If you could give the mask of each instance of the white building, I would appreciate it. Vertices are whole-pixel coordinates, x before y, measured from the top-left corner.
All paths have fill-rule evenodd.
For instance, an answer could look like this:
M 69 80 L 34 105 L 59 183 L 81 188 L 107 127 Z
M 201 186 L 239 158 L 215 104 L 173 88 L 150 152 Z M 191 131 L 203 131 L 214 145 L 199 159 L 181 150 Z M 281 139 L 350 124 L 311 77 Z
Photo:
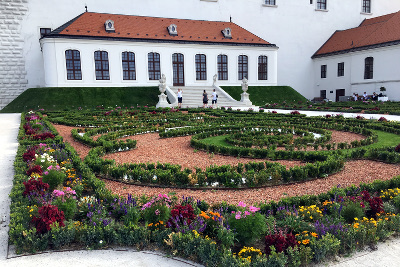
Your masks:
M 162 18 L 85 12 L 42 38 L 40 42 L 42 47 L 44 63 L 45 87 L 104 86 L 139 86 L 158 85 L 161 74 L 165 74 L 167 83 L 173 86 L 212 86 L 215 74 L 219 85 L 238 85 L 245 77 L 252 85 L 277 85 L 277 52 L 278 48 L 237 25 L 230 22 L 220 22 Z
M 27 88 L 45 86 L 45 77 L 43 57 L 39 41 L 42 32 L 55 29 L 69 20 L 84 12 L 85 2 L 91 12 L 133 15 L 197 20 L 218 21 L 229 21 L 231 16 L 233 22 L 263 39 L 275 44 L 279 47 L 277 71 L 277 85 L 290 85 L 308 98 L 319 96 L 319 89 L 314 87 L 314 65 L 311 57 L 326 40 L 337 30 L 342 30 L 357 26 L 365 19 L 395 12 L 400 9 L 400 1 L 385 0 L 227 0 L 116 0 L 111 2 L 102 0 L 28 0 L 0 0 L 0 109 Z
M 338 101 L 340 96 L 350 96 L 354 94 L 363 95 L 365 91 L 367 95 L 371 95 L 375 92 L 379 95 L 381 87 L 385 87 L 387 91 L 383 93 L 391 100 L 400 101 L 400 10 L 399 12 L 365 20 L 356 28 L 335 32 L 327 41 L 313 56 L 314 61 L 315 85 L 315 90 L 320 92 L 320 96 L 334 101 Z

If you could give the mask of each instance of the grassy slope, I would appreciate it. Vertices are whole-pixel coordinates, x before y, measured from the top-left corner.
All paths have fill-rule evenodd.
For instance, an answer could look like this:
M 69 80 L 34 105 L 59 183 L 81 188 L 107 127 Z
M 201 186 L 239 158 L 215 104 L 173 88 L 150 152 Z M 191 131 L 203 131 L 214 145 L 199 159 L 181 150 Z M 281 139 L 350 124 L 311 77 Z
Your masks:
M 142 105 L 155 106 L 158 101 L 158 87 L 84 87 L 78 88 L 32 88 L 27 90 L 10 103 L 0 111 L 2 113 L 6 113 L 27 111 L 31 109 L 38 109 L 43 108 L 47 110 L 61 110 L 82 107 L 92 108 L 99 105 L 110 106 L 131 106 Z
M 308 100 L 300 94 L 290 86 L 249 86 L 248 92 L 250 95 L 250 99 L 254 105 L 259 106 L 263 106 L 267 103 L 280 103 L 284 101 L 291 102 L 296 101 L 294 102 L 302 101 L 304 102 Z M 222 86 L 222 88 L 236 100 L 240 100 L 240 94 L 243 93 L 241 86 Z

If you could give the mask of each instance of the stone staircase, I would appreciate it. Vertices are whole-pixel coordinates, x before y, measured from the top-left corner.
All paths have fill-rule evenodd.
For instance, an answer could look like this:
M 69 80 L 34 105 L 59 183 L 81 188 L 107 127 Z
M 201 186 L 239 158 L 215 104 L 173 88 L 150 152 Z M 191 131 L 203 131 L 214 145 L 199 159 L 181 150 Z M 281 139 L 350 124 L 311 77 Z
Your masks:
M 209 99 L 208 106 L 212 106 L 212 94 L 214 87 L 212 86 L 188 86 L 184 87 L 180 86 L 169 87 L 176 95 L 179 87 L 183 92 L 183 96 L 182 107 L 184 108 L 188 107 L 192 108 L 199 107 L 203 107 L 203 101 L 202 103 L 203 95 L 203 90 L 206 90 Z M 218 95 L 218 107 L 251 107 L 239 101 L 232 99 L 226 92 L 221 89 L 217 87 L 216 91 Z

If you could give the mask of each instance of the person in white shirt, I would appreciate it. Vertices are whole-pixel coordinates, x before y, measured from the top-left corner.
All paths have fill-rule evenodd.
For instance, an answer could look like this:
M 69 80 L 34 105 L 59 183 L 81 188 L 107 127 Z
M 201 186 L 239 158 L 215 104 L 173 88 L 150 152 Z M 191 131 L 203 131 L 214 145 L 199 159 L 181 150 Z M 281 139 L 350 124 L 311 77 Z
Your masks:
M 216 108 L 217 106 L 217 100 L 218 96 L 215 90 L 216 89 L 213 89 L 212 98 L 212 106 L 214 109 L 214 103 Z
M 364 92 L 363 96 L 363 100 L 367 100 L 368 98 L 368 96 L 366 92 Z
M 178 101 L 178 108 L 182 108 L 182 95 L 183 91 L 179 88 L 177 93 Z

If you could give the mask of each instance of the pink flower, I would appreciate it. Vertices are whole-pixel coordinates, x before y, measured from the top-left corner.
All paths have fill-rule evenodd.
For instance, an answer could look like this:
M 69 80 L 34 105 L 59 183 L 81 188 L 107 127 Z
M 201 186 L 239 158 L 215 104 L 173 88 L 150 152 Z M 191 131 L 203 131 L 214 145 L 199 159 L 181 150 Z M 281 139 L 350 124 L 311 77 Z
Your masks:
M 57 197 L 62 196 L 63 196 L 66 194 L 62 191 L 58 190 L 54 190 L 53 193 L 53 195 Z
M 46 171 L 42 174 L 47 175 L 50 173 L 47 171 Z
M 243 202 L 241 200 L 238 204 L 239 207 L 246 207 L 246 204 Z
M 47 146 L 47 144 L 43 143 L 41 143 L 39 144 L 40 148 Z
M 161 214 L 160 213 L 160 212 L 157 208 L 155 211 L 156 216 L 157 215 Z
M 245 216 L 252 214 L 248 211 L 245 211 L 244 215 L 245 213 Z
M 236 220 L 241 219 L 241 215 L 240 214 L 237 214 L 235 215 L 235 219 L 238 219 Z
M 66 193 L 75 195 L 76 193 L 76 191 L 71 189 L 70 187 L 66 187 L 65 190 Z
M 250 205 L 249 210 L 254 213 L 255 212 L 259 211 L 261 209 L 253 206 L 251 206 Z

